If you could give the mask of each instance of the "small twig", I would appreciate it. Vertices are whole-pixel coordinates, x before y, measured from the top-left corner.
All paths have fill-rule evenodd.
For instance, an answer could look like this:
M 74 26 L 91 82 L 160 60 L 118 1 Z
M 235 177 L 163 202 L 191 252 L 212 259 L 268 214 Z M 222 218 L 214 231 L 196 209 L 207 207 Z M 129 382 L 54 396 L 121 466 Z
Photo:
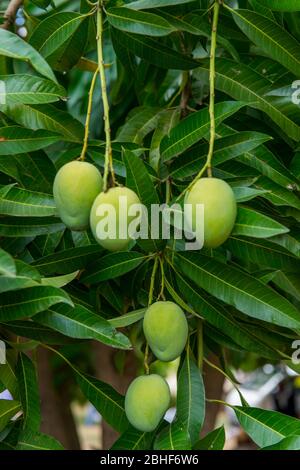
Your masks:
M 11 0 L 4 14 L 5 21 L 4 22 L 0 27 L 3 29 L 9 30 L 11 25 L 12 25 L 16 16 L 16 14 L 18 10 L 22 5 L 23 4 L 23 0 Z
M 90 123 L 92 111 L 92 106 L 94 90 L 95 90 L 96 81 L 99 71 L 98 67 L 97 69 L 93 76 L 89 92 L 88 103 L 87 113 L 85 127 L 85 133 L 83 146 L 80 158 L 79 159 L 80 161 L 84 161 L 85 159 L 86 152 L 88 147 L 88 143 L 90 127 Z

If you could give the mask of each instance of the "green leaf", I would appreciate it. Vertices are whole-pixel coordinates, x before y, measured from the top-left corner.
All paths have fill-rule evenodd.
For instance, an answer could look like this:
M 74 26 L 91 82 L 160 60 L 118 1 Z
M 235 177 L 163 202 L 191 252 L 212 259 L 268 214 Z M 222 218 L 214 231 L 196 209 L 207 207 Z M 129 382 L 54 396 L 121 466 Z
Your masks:
M 49 308 L 49 307 L 58 303 L 65 303 L 72 306 L 73 305 L 68 295 L 63 290 L 52 287 L 44 286 L 25 288 L 13 293 L 8 292 L 2 294 L 0 309 L 0 322 L 7 322 L 27 317 L 31 317 L 36 314 Z
M 2 249 L 0 247 L 0 275 L 11 276 L 15 276 L 16 274 L 16 269 L 15 262 L 12 256 L 8 253 Z
M 186 355 L 184 362 L 180 370 L 178 378 L 177 399 L 177 417 L 180 423 L 182 423 L 189 433 L 192 445 L 197 441 L 204 421 L 205 413 L 205 390 L 201 374 L 189 351 Z
M 24 430 L 30 430 L 30 432 L 35 433 L 39 432 L 41 419 L 40 408 L 39 388 L 37 380 L 36 371 L 35 367 L 33 363 L 26 354 L 20 352 L 19 355 L 16 370 L 20 393 L 20 400 L 22 405 L 23 415 L 23 421 L 22 425 Z
M 129 8 L 122 7 L 120 8 L 110 8 L 107 12 L 107 17 L 110 24 L 116 28 L 125 31 L 137 34 L 152 36 L 164 36 L 169 34 L 175 30 L 165 19 L 155 14 L 132 10 Z
M 292 272 L 299 272 L 300 268 L 300 259 L 292 255 L 285 249 L 280 247 L 275 244 L 268 241 L 243 238 L 232 235 L 226 242 L 225 247 L 229 249 L 234 256 L 244 261 L 248 261 L 249 263 L 253 263 L 266 268 L 281 269 Z
M 240 423 L 245 431 L 258 446 L 263 447 L 269 446 L 278 443 L 284 438 L 292 435 L 296 436 L 300 436 L 300 423 L 299 419 L 288 416 L 278 412 L 256 408 L 234 406 L 233 408 Z
M 147 9 L 161 7 L 171 6 L 184 4 L 193 2 L 195 0 L 138 0 L 127 4 L 128 9 L 129 8 L 138 9 Z
M 142 145 L 144 138 L 151 132 L 155 129 L 158 123 L 160 116 L 161 112 L 161 108 L 151 107 L 142 107 L 136 109 L 132 117 L 129 118 L 121 128 L 117 136 L 117 142 L 128 142 L 137 143 Z
M 12 400 L 6 400 L 0 399 L 0 432 L 5 428 L 7 424 L 20 410 L 20 403 L 16 401 Z
M 275 444 L 263 448 L 260 450 L 269 450 L 267 451 L 274 450 L 300 450 L 300 436 L 288 436 Z
M 92 284 L 97 283 L 103 281 L 113 279 L 121 276 L 133 270 L 141 264 L 146 258 L 143 254 L 136 252 L 122 252 L 112 253 L 105 256 L 98 261 L 91 264 L 81 279 L 83 283 Z
M 56 207 L 52 196 L 46 194 L 30 191 L 13 186 L 3 197 L 0 193 L 0 213 L 3 215 L 35 217 L 51 216 L 56 215 Z
M 225 440 L 226 438 L 224 426 L 222 426 L 207 434 L 205 437 L 200 440 L 193 446 L 193 450 L 223 450 L 225 444 Z
M 33 320 L 71 338 L 84 339 L 94 339 L 115 348 L 124 349 L 130 349 L 131 345 L 127 337 L 121 333 L 117 332 L 113 326 L 105 319 L 80 305 L 76 305 L 76 307 L 72 309 L 68 307 L 53 307 L 42 313 L 35 316 Z
M 57 133 L 61 135 L 66 139 L 76 142 L 82 142 L 84 131 L 83 125 L 75 119 L 67 112 L 57 108 L 50 104 L 35 105 L 25 104 L 17 104 L 19 105 L 5 106 L 2 107 L 1 111 L 18 124 L 28 129 L 37 130 L 44 129 L 53 133 Z
M 39 130 L 35 131 L 17 126 L 11 126 L 9 127 L 4 127 L 0 128 L 0 155 L 12 155 L 25 153 L 41 149 L 61 140 L 61 136 L 45 130 Z
M 58 253 L 52 254 L 36 260 L 31 264 L 34 266 L 43 274 L 48 275 L 55 273 L 66 274 L 82 269 L 91 262 L 103 252 L 103 249 L 97 245 L 89 245 L 76 248 L 72 248 L 60 251 Z
M 131 33 L 123 32 L 115 29 L 113 33 L 114 39 L 118 44 L 121 44 L 122 48 L 125 48 L 147 62 L 161 68 L 179 70 L 189 70 L 195 68 L 199 65 L 199 62 L 185 55 L 180 53 L 168 46 L 164 44 L 159 40 L 149 37 L 143 37 L 140 35 L 135 35 Z
M 190 281 L 185 279 L 178 273 L 176 273 L 176 279 L 180 292 L 185 299 L 193 306 L 194 310 L 199 317 L 204 319 L 218 331 L 224 333 L 232 339 L 245 350 L 255 352 L 263 357 L 272 359 L 278 354 L 272 345 L 266 344 L 266 342 L 259 337 L 257 329 L 253 330 L 249 329 L 248 325 L 243 324 L 243 322 L 239 322 L 220 304 L 216 304 L 212 299 L 208 299 L 191 284 Z
M 51 436 L 42 433 L 36 432 L 24 431 L 19 437 L 18 443 L 16 447 L 16 450 L 24 451 L 28 450 L 29 451 L 37 451 L 58 450 L 63 450 L 62 445 L 55 439 Z
M 120 317 L 113 318 L 108 320 L 108 321 L 113 327 L 118 328 L 129 326 L 137 322 L 143 318 L 147 309 L 145 308 L 141 308 L 143 309 L 136 310 L 120 316 Z
M 299 316 L 297 309 L 283 297 L 279 295 L 276 291 L 266 286 L 255 278 L 231 266 L 228 266 L 216 260 L 200 254 L 192 252 L 177 253 L 176 258 L 181 271 L 197 285 L 224 302 L 232 305 L 242 312 L 251 317 L 266 321 L 287 328 L 299 328 L 300 323 Z
M 117 431 L 121 433 L 127 429 L 129 424 L 125 413 L 124 402 L 124 397 L 114 390 L 114 388 L 107 384 L 93 377 L 84 374 L 72 366 L 78 384 L 86 398 L 93 404 L 107 423 Z
M 28 62 L 42 75 L 56 82 L 56 78 L 50 67 L 43 57 L 29 44 L 22 39 L 17 35 L 9 31 L 4 29 L 0 29 L 0 55 Z
M 0 103 L 5 103 L 6 105 L 19 104 L 38 104 L 55 102 L 66 97 L 66 92 L 63 87 L 52 81 L 42 78 L 29 75 L 22 75 L 17 74 L 13 75 L 1 75 L 0 80 L 4 86 L 0 90 Z
M 183 120 L 175 127 L 171 130 L 170 134 L 163 139 L 161 143 L 161 152 L 163 161 L 169 160 L 176 155 L 181 153 L 196 143 L 208 133 L 210 126 L 209 109 L 203 109 L 192 114 Z M 237 102 L 223 102 L 216 105 L 215 109 L 216 123 L 217 125 L 230 116 L 238 111 L 244 104 Z
M 227 59 L 216 58 L 216 88 L 233 98 L 245 102 L 250 106 L 259 109 L 265 113 L 291 138 L 298 141 L 300 140 L 300 129 L 299 122 L 295 117 L 297 114 L 297 106 L 291 102 L 290 97 L 284 98 L 279 101 L 274 97 L 268 95 L 273 86 L 271 81 L 257 71 L 252 69 L 250 66 Z M 209 72 L 209 61 L 205 60 L 200 63 L 199 70 L 208 80 Z
M 299 44 L 297 40 L 282 27 L 280 26 L 274 21 L 254 11 L 240 9 L 236 10 L 230 9 L 236 23 L 248 38 L 254 42 L 258 46 L 269 56 L 280 63 L 289 70 L 296 76 L 298 76 L 300 64 L 300 59 Z
M 129 150 L 124 150 L 123 154 L 123 158 L 126 169 L 126 186 L 134 191 L 138 196 L 142 204 L 145 205 L 148 210 L 148 214 L 150 217 L 151 206 L 154 204 L 159 204 L 159 199 L 156 190 L 148 172 L 142 160 Z M 163 242 L 153 238 L 151 231 L 150 220 L 148 220 L 148 226 L 149 240 L 140 240 L 138 241 L 141 247 L 148 251 L 158 251 L 163 246 Z M 153 227 L 154 229 L 158 227 Z
M 233 235 L 240 235 L 258 238 L 268 238 L 289 232 L 289 229 L 285 227 L 281 224 L 273 219 L 249 208 L 243 207 L 239 207 L 237 216 L 236 223 L 233 230 Z
M 32 217 L 17 217 L 19 218 L 11 217 L 2 217 L 0 220 L 0 236 L 11 237 L 29 237 L 59 232 L 65 229 L 64 225 L 58 218 L 50 217 L 44 218 Z
M 214 158 L 214 167 L 239 156 L 254 149 L 270 139 L 270 137 L 262 133 L 247 131 L 241 131 L 241 132 L 223 137 L 220 138 L 215 141 Z M 208 153 L 209 145 L 205 143 L 192 148 L 179 158 L 175 159 L 170 168 L 170 174 L 175 178 L 186 178 L 198 172 Z
M 298 11 L 300 11 L 300 0 L 260 0 L 260 3 L 264 6 L 271 9 L 271 10 L 288 12 L 289 11 L 293 12 Z
M 251 187 L 243 186 L 236 186 L 238 187 L 233 186 L 232 189 L 234 193 L 236 201 L 239 203 L 249 201 L 259 196 L 260 196 L 264 197 L 267 192 L 266 190 L 256 189 Z
M 158 435 L 154 443 L 154 450 L 191 450 L 191 443 L 187 429 L 178 421 L 175 421 L 164 428 Z
M 113 445 L 111 450 L 150 450 L 151 446 L 155 433 L 151 433 L 143 432 L 137 430 L 131 426 L 129 427 Z
M 84 53 L 87 39 L 87 33 L 88 25 L 86 21 L 88 16 L 73 12 L 55 12 L 53 15 L 45 17 L 43 21 L 39 22 L 37 26 L 34 30 L 29 40 L 31 45 L 42 55 L 55 70 L 59 70 L 63 72 L 73 67 Z
M 40 342 L 47 344 L 60 345 L 72 343 L 71 339 L 58 333 L 57 333 L 50 329 L 32 321 L 24 320 L 24 321 L 21 320 L 8 323 L 2 323 L 5 329 L 12 332 L 18 336 L 31 339 Z

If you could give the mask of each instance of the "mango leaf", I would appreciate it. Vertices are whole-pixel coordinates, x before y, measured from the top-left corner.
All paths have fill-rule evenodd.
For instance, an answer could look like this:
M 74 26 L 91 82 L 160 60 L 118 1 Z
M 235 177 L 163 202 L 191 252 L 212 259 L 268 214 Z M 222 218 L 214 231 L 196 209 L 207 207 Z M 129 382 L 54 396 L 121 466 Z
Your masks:
M 132 117 L 129 118 L 121 128 L 118 133 L 117 138 L 117 142 L 127 142 L 136 143 L 142 145 L 144 138 L 151 132 L 155 129 L 158 123 L 161 113 L 161 108 L 151 107 L 142 107 L 136 109 Z
M 224 426 L 222 426 L 207 434 L 205 437 L 200 440 L 193 446 L 193 450 L 223 450 L 225 443 L 225 439 L 226 439 Z
M 190 3 L 195 0 L 138 0 L 132 2 L 128 4 L 127 5 L 128 8 L 137 9 L 147 9 L 161 7 L 165 7 L 170 6 L 179 5 L 187 3 Z
M 66 97 L 66 92 L 63 87 L 52 81 L 42 78 L 29 75 L 22 75 L 16 74 L 14 75 L 1 75 L 0 80 L 4 86 L 0 90 L 0 103 L 4 103 L 8 105 L 21 103 L 22 104 L 38 104 L 54 102 Z
M 155 432 L 151 433 L 143 432 L 137 430 L 131 426 L 129 427 L 112 446 L 111 450 L 148 450 L 151 446 L 153 439 L 155 435 Z
M 215 141 L 214 160 L 214 166 L 217 166 L 224 162 L 239 156 L 254 149 L 270 139 L 270 137 L 265 134 L 254 132 L 243 131 L 238 133 L 219 138 Z M 176 158 L 170 167 L 170 174 L 175 178 L 183 178 L 191 176 L 199 171 L 208 153 L 209 144 L 205 143 L 192 148 L 178 158 Z
M 7 322 L 27 317 L 31 317 L 39 312 L 46 310 L 51 306 L 60 303 L 65 303 L 72 306 L 72 302 L 67 294 L 63 290 L 52 287 L 44 286 L 25 288 L 13 293 L 8 292 L 2 294 L 0 309 L 0 322 Z
M 105 319 L 80 305 L 77 305 L 73 310 L 68 307 L 62 308 L 58 306 L 57 307 L 53 307 L 42 313 L 35 316 L 33 320 L 71 338 L 84 339 L 94 339 L 110 346 L 122 349 L 130 349 L 130 342 L 126 336 L 116 331 L 110 323 Z
M 0 236 L 11 237 L 29 237 L 59 232 L 65 229 L 64 225 L 58 218 L 50 217 L 46 217 L 41 218 L 35 217 L 17 217 L 19 218 L 11 217 L 2 217 L 0 220 Z
M 300 11 L 300 1 L 298 0 L 260 0 L 260 3 L 264 6 L 271 9 L 271 10 L 280 11 L 286 12 L 291 11 L 291 12 Z
M 113 318 L 108 320 L 109 323 L 115 328 L 119 328 L 128 326 L 133 324 L 137 322 L 143 318 L 145 314 L 147 309 L 143 307 L 143 309 L 136 310 L 120 316 L 120 317 Z
M 254 11 L 240 9 L 236 10 L 231 9 L 234 20 L 247 37 L 263 50 L 267 55 L 277 61 L 289 70 L 296 76 L 298 75 L 300 64 L 300 60 L 299 45 L 298 41 L 283 28 L 274 21 Z
M 205 413 L 205 391 L 202 376 L 197 366 L 189 352 L 185 356 L 184 362 L 180 370 L 178 378 L 177 399 L 177 417 L 179 421 L 187 430 L 191 440 L 192 445 L 197 441 L 204 421 Z
M 25 450 L 32 451 L 37 451 L 58 450 L 63 450 L 62 445 L 55 439 L 51 436 L 38 432 L 32 432 L 26 430 L 20 434 L 16 448 L 16 450 L 27 451 Z
M 192 252 L 177 253 L 176 258 L 181 271 L 197 285 L 224 302 L 232 305 L 242 312 L 251 317 L 266 321 L 287 328 L 299 328 L 300 323 L 298 311 L 292 304 L 274 290 L 260 282 L 255 278 L 231 266 L 226 265 L 216 260 L 200 254 Z
M 84 53 L 88 34 L 88 30 L 87 15 L 83 15 L 75 12 L 57 12 L 50 16 L 46 16 L 43 21 L 39 22 L 29 39 L 30 43 L 47 61 L 55 70 L 64 71 L 71 69 L 79 60 Z
M 268 238 L 289 232 L 289 229 L 285 227 L 281 224 L 273 219 L 249 208 L 243 207 L 239 207 L 236 222 L 232 234 L 235 235 L 240 235 L 258 238 Z
M 22 405 L 23 415 L 23 421 L 22 425 L 24 430 L 29 430 L 33 433 L 39 432 L 41 419 L 40 406 L 39 389 L 37 379 L 35 366 L 29 357 L 25 354 L 21 352 L 18 357 L 16 372 L 18 380 L 20 395 L 20 400 Z
M 56 78 L 53 72 L 48 64 L 42 56 L 29 44 L 22 39 L 17 35 L 5 29 L 0 29 L 0 55 L 28 62 L 35 68 L 37 72 L 55 82 L 56 82 Z
M 216 61 L 216 88 L 225 93 L 234 99 L 243 101 L 249 105 L 262 111 L 279 126 L 281 127 L 288 136 L 297 141 L 300 140 L 300 129 L 299 122 L 295 117 L 297 114 L 297 106 L 293 103 L 289 97 L 281 99 L 279 103 L 274 97 L 268 95 L 272 86 L 272 82 L 263 75 L 246 64 L 238 63 L 228 59 L 218 58 Z M 209 61 L 205 60 L 200 63 L 199 70 L 207 79 L 209 75 Z
M 260 450 L 300 450 L 300 436 L 288 436 L 277 443 L 270 446 L 265 447 Z
M 105 256 L 98 261 L 92 263 L 84 274 L 81 279 L 84 283 L 92 284 L 107 280 L 116 278 L 121 276 L 133 270 L 141 264 L 146 258 L 143 254 L 136 252 L 122 252 L 112 253 Z
M 163 139 L 161 143 L 161 150 L 162 160 L 165 161 L 169 160 L 176 155 L 181 153 L 196 143 L 208 133 L 210 125 L 210 121 L 208 109 L 203 109 L 192 114 L 183 120 L 175 127 L 171 130 L 170 134 Z M 220 124 L 224 120 L 239 110 L 244 105 L 239 102 L 229 102 L 218 103 L 215 108 L 216 124 Z
M 164 36 L 169 34 L 175 30 L 166 20 L 155 14 L 137 11 L 122 7 L 120 8 L 110 8 L 107 12 L 107 17 L 110 24 L 116 28 L 125 31 L 137 34 L 152 36 Z
M 41 149 L 61 140 L 61 136 L 45 130 L 39 130 L 35 131 L 17 126 L 6 127 L 0 128 L 0 155 L 12 155 L 25 153 Z
M 234 406 L 233 408 L 241 425 L 245 431 L 258 446 L 262 447 L 270 446 L 279 442 L 284 438 L 292 435 L 296 436 L 300 436 L 300 423 L 298 419 L 283 414 L 278 412 L 256 408 Z
M 300 268 L 300 260 L 296 256 L 292 255 L 285 249 L 267 240 L 255 240 L 255 239 L 239 237 L 232 235 L 227 241 L 225 245 L 233 254 L 233 255 L 242 260 L 262 266 L 266 268 L 283 269 L 289 272 L 299 272 Z
M 270 359 L 277 355 L 278 355 L 273 346 L 266 343 L 259 335 L 256 329 L 250 331 L 249 327 L 238 321 L 220 304 L 216 304 L 210 298 L 209 300 L 187 280 L 177 272 L 176 274 L 176 279 L 180 292 L 185 299 L 191 304 L 194 309 L 194 313 L 201 318 L 204 319 L 218 331 L 224 332 L 228 336 L 234 340 L 236 344 L 240 345 L 243 349 L 254 352 L 262 356 Z
M 1 111 L 11 119 L 23 127 L 34 130 L 38 130 L 42 129 L 62 135 L 65 139 L 76 142 L 82 142 L 84 131 L 83 125 L 75 119 L 67 112 L 57 108 L 50 104 L 32 105 L 34 104 L 16 104 L 18 105 L 4 106 L 1 107 Z
M 36 217 L 51 216 L 56 215 L 56 207 L 52 196 L 45 194 L 26 190 L 13 186 L 3 197 L 0 193 L 0 213 L 3 215 Z
M 36 260 L 32 263 L 42 274 L 49 275 L 55 273 L 66 274 L 85 267 L 87 265 L 103 252 L 103 249 L 98 245 L 90 245 L 76 248 L 72 248 L 65 250 L 59 251 L 58 253 L 52 254 Z
M 16 269 L 15 262 L 12 256 L 8 253 L 2 249 L 0 247 L 0 275 L 11 276 L 15 276 L 16 274 Z
M 4 429 L 7 424 L 20 410 L 20 404 L 18 401 L 12 400 L 8 400 L 0 399 L 0 432 Z
M 154 450 L 191 450 L 191 443 L 187 429 L 179 421 L 175 421 L 165 427 L 158 435 L 155 440 L 154 445 Z
M 6 323 L 1 323 L 6 330 L 10 331 L 18 336 L 26 338 L 51 345 L 58 345 L 69 344 L 73 342 L 73 340 L 54 331 L 46 327 L 32 321 L 24 320 L 20 320 L 12 322 Z
M 121 44 L 122 48 L 126 48 L 137 56 L 152 64 L 162 68 L 180 70 L 189 70 L 195 68 L 199 65 L 198 61 L 178 52 L 174 49 L 164 44 L 159 40 L 149 37 L 144 37 L 130 33 L 114 29 L 113 35 L 114 37 L 114 43 Z

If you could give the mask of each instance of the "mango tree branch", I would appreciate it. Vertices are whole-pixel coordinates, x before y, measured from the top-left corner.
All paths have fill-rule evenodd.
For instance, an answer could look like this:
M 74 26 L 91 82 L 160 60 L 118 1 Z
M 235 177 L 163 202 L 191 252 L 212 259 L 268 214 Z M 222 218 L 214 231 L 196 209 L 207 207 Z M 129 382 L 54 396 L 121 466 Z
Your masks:
M 5 19 L 4 23 L 0 26 L 3 30 L 4 29 L 8 30 L 14 21 L 17 12 L 23 3 L 23 0 L 11 0 L 9 3 L 7 8 L 4 14 L 4 19 Z
M 111 173 L 112 183 L 115 186 L 115 175 L 113 167 L 113 159 L 112 150 L 111 133 L 109 115 L 109 104 L 107 92 L 107 85 L 105 71 L 105 67 L 103 51 L 103 4 L 102 0 L 99 0 L 97 11 L 97 39 L 98 61 L 98 65 L 100 76 L 102 96 L 104 117 L 104 121 L 106 141 L 105 161 L 104 176 L 104 192 L 106 192 L 108 188 L 108 178 L 109 172 Z

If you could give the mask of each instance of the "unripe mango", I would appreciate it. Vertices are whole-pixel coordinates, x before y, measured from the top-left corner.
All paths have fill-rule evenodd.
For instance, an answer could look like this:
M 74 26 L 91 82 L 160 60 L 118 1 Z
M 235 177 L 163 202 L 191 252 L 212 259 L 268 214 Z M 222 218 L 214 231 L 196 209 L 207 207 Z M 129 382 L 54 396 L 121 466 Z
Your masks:
M 102 192 L 95 200 L 90 215 L 90 223 L 93 234 L 96 240 L 101 246 L 110 251 L 119 251 L 128 249 L 129 243 L 132 240 L 128 231 L 129 224 L 137 217 L 127 214 L 131 206 L 141 204 L 139 199 L 135 192 L 125 187 L 115 187 L 110 189 L 106 193 Z M 115 216 L 111 219 L 108 218 L 108 211 L 111 207 L 115 212 Z M 119 235 L 120 226 L 124 226 L 125 230 L 124 236 L 122 239 Z M 110 229 L 110 222 L 112 223 L 112 227 Z
M 186 344 L 188 336 L 188 324 L 184 313 L 180 307 L 174 303 L 169 301 L 160 301 L 151 305 L 146 312 L 143 323 L 143 328 L 146 339 L 152 351 L 159 360 L 166 362 L 172 361 L 180 356 Z
M 58 172 L 54 180 L 53 193 L 56 206 L 60 217 L 66 226 L 72 230 L 77 231 L 86 229 L 88 227 L 91 208 L 96 196 L 102 191 L 103 183 L 101 174 L 95 166 L 89 163 L 81 161 L 73 161 L 63 166 Z
M 185 200 L 185 204 L 192 204 L 192 219 L 187 215 L 187 221 L 195 233 L 196 229 L 196 204 L 204 204 L 204 247 L 209 248 L 216 248 L 223 244 L 229 237 L 235 224 L 237 213 L 237 205 L 234 193 L 229 185 L 223 180 L 215 178 L 202 178 L 197 182 L 187 194 Z
M 171 398 L 169 386 L 165 380 L 160 376 L 155 374 L 140 376 L 131 383 L 127 391 L 125 399 L 125 412 L 130 423 L 137 429 L 143 432 L 151 432 L 155 430 L 164 416 L 170 405 Z

